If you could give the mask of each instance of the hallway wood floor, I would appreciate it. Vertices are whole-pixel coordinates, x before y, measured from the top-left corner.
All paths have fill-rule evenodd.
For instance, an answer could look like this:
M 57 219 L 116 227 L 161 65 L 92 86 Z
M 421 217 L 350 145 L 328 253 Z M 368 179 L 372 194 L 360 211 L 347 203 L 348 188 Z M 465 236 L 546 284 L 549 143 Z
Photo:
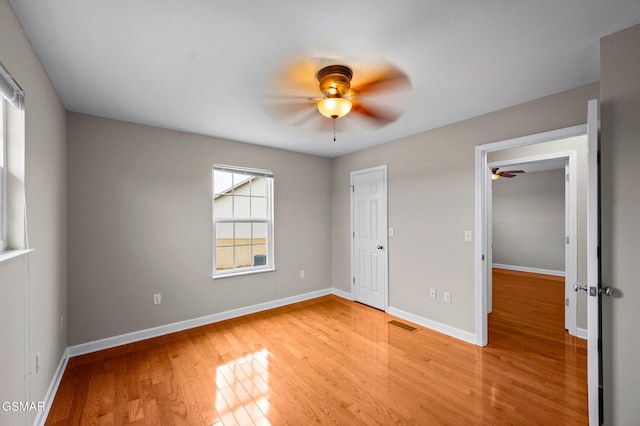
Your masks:
M 494 269 L 494 311 L 490 317 L 490 343 L 484 349 L 418 326 L 414 333 L 387 323 L 393 319 L 416 326 L 380 311 L 333 296 L 321 298 L 70 359 L 47 421 L 47 425 L 124 425 L 228 425 L 391 424 L 452 425 L 503 424 L 534 425 L 587 424 L 586 342 L 569 336 L 563 329 L 563 284 L 557 278 Z

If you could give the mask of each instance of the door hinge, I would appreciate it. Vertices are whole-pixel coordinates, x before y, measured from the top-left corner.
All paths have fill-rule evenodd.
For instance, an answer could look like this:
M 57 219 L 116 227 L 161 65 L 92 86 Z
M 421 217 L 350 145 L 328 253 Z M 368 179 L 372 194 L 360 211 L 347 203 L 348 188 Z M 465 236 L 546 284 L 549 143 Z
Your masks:
M 352 280 L 353 284 L 355 284 L 355 278 L 354 276 Z
M 352 238 L 355 238 L 355 231 L 353 231 L 352 236 Z
M 566 182 L 569 182 L 570 180 L 570 175 L 568 174 L 566 174 Z
M 566 298 L 565 301 L 565 306 L 569 307 L 570 306 L 570 302 L 568 298 Z
M 355 185 L 351 185 L 352 192 L 355 192 Z
M 481 260 L 484 261 L 485 260 L 485 256 L 484 253 L 481 257 Z
M 567 244 L 571 243 L 570 242 L 570 237 L 568 236 L 565 237 L 566 243 Z

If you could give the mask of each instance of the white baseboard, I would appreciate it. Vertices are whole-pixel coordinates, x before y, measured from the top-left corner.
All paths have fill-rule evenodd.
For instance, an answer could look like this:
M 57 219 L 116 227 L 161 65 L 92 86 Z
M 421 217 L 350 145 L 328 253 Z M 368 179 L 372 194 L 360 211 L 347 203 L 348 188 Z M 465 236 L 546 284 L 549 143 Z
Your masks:
M 44 410 L 38 412 L 34 421 L 33 426 L 39 426 L 44 425 L 47 418 L 65 370 L 69 359 L 68 348 L 65 349 L 49 386 L 43 399 L 44 405 Z
M 460 329 L 425 318 L 390 306 L 387 311 L 390 314 L 433 330 L 472 344 L 476 346 L 477 342 L 475 333 L 471 333 Z
M 352 293 L 349 293 L 342 290 L 340 290 L 336 288 L 332 288 L 331 290 L 332 294 L 333 294 L 342 298 L 352 301 L 354 300 L 353 297 Z
M 565 272 L 563 271 L 550 270 L 546 269 L 519 266 L 500 264 L 494 263 L 491 265 L 495 268 L 510 270 L 525 272 L 537 273 L 542 274 L 560 276 L 565 276 Z
M 588 329 L 578 328 L 576 330 L 576 337 L 583 339 L 588 339 Z

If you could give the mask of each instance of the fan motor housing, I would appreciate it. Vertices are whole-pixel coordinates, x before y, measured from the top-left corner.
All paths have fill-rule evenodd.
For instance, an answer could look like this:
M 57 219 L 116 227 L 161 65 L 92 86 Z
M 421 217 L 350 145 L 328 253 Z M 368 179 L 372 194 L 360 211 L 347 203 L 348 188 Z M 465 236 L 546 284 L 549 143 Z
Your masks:
M 327 97 L 343 97 L 348 93 L 353 73 L 349 67 L 341 65 L 330 65 L 319 70 L 316 76 L 319 83 L 321 92 Z

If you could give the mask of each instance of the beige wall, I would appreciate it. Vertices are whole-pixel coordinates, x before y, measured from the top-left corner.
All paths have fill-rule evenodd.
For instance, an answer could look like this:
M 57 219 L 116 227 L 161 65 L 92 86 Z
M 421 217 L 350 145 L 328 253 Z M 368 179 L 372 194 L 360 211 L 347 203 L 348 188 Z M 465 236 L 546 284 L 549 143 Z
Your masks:
M 640 126 L 640 24 L 601 39 L 601 144 L 602 262 L 602 284 L 616 288 L 617 296 L 612 298 L 604 298 L 602 302 L 603 320 L 602 334 L 605 381 L 605 419 L 607 425 L 637 425 L 640 418 L 640 407 L 638 393 L 640 386 L 640 340 L 637 335 L 640 322 L 640 284 L 638 278 L 638 267 L 640 240 Z
M 25 182 L 29 244 L 35 251 L 27 259 L 10 261 L 17 264 L 0 265 L 0 284 L 17 288 L 28 285 L 26 309 L 22 311 L 12 303 L 12 298 L 0 297 L 0 305 L 3 348 L 0 352 L 0 375 L 21 373 L 25 379 L 27 396 L 32 401 L 42 400 L 49 385 L 66 346 L 66 326 L 60 330 L 60 317 L 66 325 L 66 241 L 66 132 L 65 111 L 58 97 L 10 6 L 6 0 L 0 0 L 0 61 L 11 73 L 25 91 L 25 121 L 26 125 Z M 24 339 L 25 327 L 27 331 L 26 352 L 22 363 L 14 360 L 15 352 L 4 348 L 5 338 L 13 340 L 21 333 Z M 22 390 L 0 380 L 0 394 L 7 399 L 25 400 Z M 35 356 L 37 352 L 41 354 L 40 372 L 35 374 Z M 36 414 L 32 412 L 26 415 L 26 420 L 31 423 Z M 5 424 L 5 413 L 0 410 L 0 424 Z M 6 420 L 13 425 L 16 419 Z M 11 323 L 10 329 L 4 329 Z
M 68 113 L 69 215 L 69 287 L 70 345 L 86 342 L 328 288 L 331 275 L 330 242 L 330 159 L 291 152 L 72 113 Z M 212 280 L 212 246 L 211 167 L 213 163 L 270 170 L 274 172 L 275 228 L 275 272 L 271 272 Z M 153 293 L 162 293 L 162 305 L 153 305 Z M 305 270 L 305 279 L 300 278 L 300 270 Z
M 598 84 L 586 86 L 457 123 L 334 159 L 332 166 L 332 282 L 334 287 L 350 292 L 349 185 L 349 171 L 388 163 L 389 179 L 389 225 L 395 228 L 395 236 L 389 238 L 389 302 L 391 306 L 471 333 L 475 332 L 475 310 L 474 243 L 464 242 L 464 230 L 474 230 L 474 147 L 478 145 L 586 123 L 587 100 L 598 97 Z M 429 299 L 428 291 L 430 287 L 452 292 L 453 304 L 446 304 L 439 300 Z
M 564 169 L 521 174 L 512 179 L 504 178 L 493 181 L 493 207 L 492 211 L 493 221 L 492 235 L 493 251 L 493 263 L 559 271 L 565 271 L 565 177 Z M 505 170 L 512 169 L 506 166 Z

